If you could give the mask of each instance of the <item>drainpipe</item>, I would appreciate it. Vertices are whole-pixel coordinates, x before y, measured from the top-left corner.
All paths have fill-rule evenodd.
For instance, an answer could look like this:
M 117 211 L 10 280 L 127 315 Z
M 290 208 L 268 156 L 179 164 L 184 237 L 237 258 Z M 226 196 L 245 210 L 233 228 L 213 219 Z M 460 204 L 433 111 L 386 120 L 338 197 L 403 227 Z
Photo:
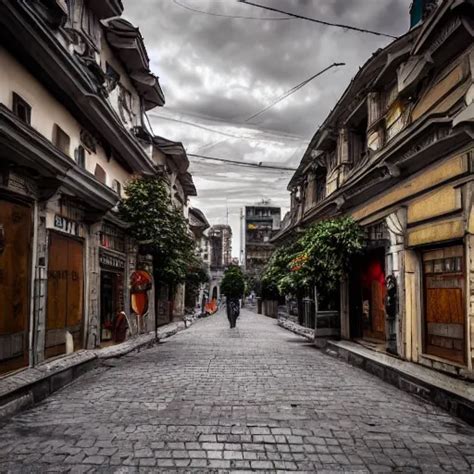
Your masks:
M 30 270 L 31 268 L 31 281 L 30 286 L 32 290 L 30 294 L 30 310 L 29 333 L 29 366 L 34 368 L 36 361 L 35 353 L 36 345 L 36 324 L 37 302 L 38 297 L 37 292 L 37 259 L 38 231 L 39 226 L 38 217 L 38 204 L 36 200 L 34 201 L 33 216 L 33 234 L 32 253 Z

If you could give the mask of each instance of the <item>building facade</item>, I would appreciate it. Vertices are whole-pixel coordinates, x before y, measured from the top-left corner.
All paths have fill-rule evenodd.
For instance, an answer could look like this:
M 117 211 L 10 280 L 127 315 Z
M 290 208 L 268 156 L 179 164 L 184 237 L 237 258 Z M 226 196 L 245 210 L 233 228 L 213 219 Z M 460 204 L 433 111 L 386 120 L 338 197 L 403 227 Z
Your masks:
M 275 234 L 279 231 L 281 224 L 281 210 L 279 207 L 271 206 L 268 201 L 263 201 L 257 205 L 251 206 L 246 206 L 243 211 L 243 233 L 244 243 L 243 247 L 244 251 L 243 262 L 246 273 L 251 276 L 257 277 L 260 275 L 272 254 L 274 247 L 271 240 Z
M 291 210 L 287 225 L 275 239 L 278 244 L 313 223 L 336 216 L 350 215 L 365 229 L 365 254 L 353 260 L 352 269 L 340 287 L 340 317 L 341 335 L 425 366 L 468 377 L 473 377 L 474 339 L 474 270 L 473 266 L 474 230 L 473 192 L 474 81 L 473 4 L 468 1 L 447 0 L 442 2 L 414 2 L 412 29 L 387 47 L 375 53 L 360 70 L 312 140 L 290 184 Z
M 128 334 L 153 329 L 155 324 L 154 293 L 152 260 L 127 234 L 127 224 L 119 219 L 116 210 L 128 180 L 134 176 L 154 176 L 163 172 L 163 158 L 176 167 L 173 156 L 157 159 L 162 153 L 147 130 L 144 120 L 145 111 L 164 104 L 164 97 L 157 77 L 150 72 L 148 56 L 139 30 L 121 17 L 123 7 L 120 0 L 93 2 L 82 0 L 62 2 L 0 0 L 0 11 L 0 217 L 0 373 L 38 364 L 48 358 L 123 340 L 129 325 Z M 169 173 L 171 182 L 184 197 L 195 192 L 190 176 L 178 171 Z M 137 292 L 146 292 L 147 307 L 143 314 L 132 317 L 132 303 Z M 123 310 L 128 319 L 119 323 L 116 315 Z
M 213 225 L 209 231 L 209 244 L 210 266 L 211 277 L 210 290 L 210 300 L 217 300 L 221 297 L 220 290 L 220 286 L 225 270 L 232 262 L 232 228 L 228 225 Z
M 209 233 L 210 224 L 202 211 L 196 208 L 189 208 L 189 226 L 192 233 L 196 248 L 196 256 L 198 260 L 202 265 L 202 269 L 210 276 Z M 209 299 L 209 282 L 201 284 L 198 289 L 192 289 L 186 288 L 186 307 L 190 309 L 193 313 L 197 312 L 201 314 L 205 313 L 205 307 Z

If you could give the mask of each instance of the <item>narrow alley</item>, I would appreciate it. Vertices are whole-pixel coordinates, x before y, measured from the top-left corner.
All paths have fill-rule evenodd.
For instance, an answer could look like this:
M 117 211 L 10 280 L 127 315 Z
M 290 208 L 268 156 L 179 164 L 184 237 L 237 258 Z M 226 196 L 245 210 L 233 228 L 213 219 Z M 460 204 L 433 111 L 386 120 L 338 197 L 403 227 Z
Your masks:
M 203 320 L 156 347 L 115 360 L 81 378 L 33 408 L 18 415 L 0 425 L 0 471 L 43 472 L 50 469 L 59 472 L 168 472 L 193 469 L 205 472 L 235 470 L 278 470 L 366 472 L 472 472 L 474 465 L 474 429 L 433 406 L 401 391 L 360 370 L 320 352 L 305 340 L 280 328 L 274 320 L 243 309 L 235 330 L 230 330 L 224 312 Z

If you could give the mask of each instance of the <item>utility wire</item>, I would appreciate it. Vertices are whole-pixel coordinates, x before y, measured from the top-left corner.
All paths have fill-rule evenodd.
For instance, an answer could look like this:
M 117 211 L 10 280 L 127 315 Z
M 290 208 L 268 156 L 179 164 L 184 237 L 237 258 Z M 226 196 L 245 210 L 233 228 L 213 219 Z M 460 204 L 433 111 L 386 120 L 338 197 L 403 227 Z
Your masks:
M 361 28 L 349 25 L 334 23 L 305 16 L 296 14 L 278 9 L 271 7 L 254 3 L 246 0 L 238 0 L 239 3 L 242 3 L 260 8 L 274 12 L 280 13 L 296 18 L 309 21 L 327 26 L 342 28 L 346 30 L 351 30 L 363 33 L 386 37 L 393 39 L 397 38 L 396 36 L 376 31 Z
M 176 5 L 181 7 L 192 12 L 202 14 L 218 17 L 237 19 L 258 20 L 269 20 L 274 21 L 291 20 L 294 18 L 270 17 L 272 18 L 253 17 L 245 16 L 231 15 L 219 14 L 211 12 L 201 10 L 193 8 L 187 5 L 181 3 L 177 0 L 172 0 Z
M 255 168 L 282 171 L 291 171 L 293 172 L 297 170 L 294 168 L 282 167 L 269 165 L 265 165 L 261 163 L 254 163 L 244 162 L 226 159 L 214 157 L 198 154 L 188 153 L 188 156 L 202 159 L 207 160 L 227 163 L 239 166 Z
M 287 91 L 267 106 L 261 110 L 246 119 L 245 122 L 248 122 L 257 117 L 261 115 L 288 97 L 302 88 L 310 82 L 323 74 L 334 67 L 338 67 L 346 65 L 345 63 L 334 63 L 321 71 L 315 74 L 301 83 Z
M 301 137 L 288 135 L 280 135 L 271 132 L 258 130 L 260 132 L 275 137 L 274 139 L 270 138 L 264 138 L 252 137 L 225 132 L 212 128 L 197 124 L 197 123 L 175 118 L 169 117 L 159 114 L 155 112 L 149 112 L 149 115 L 155 117 L 160 118 L 165 120 L 184 124 L 207 131 L 222 135 L 230 138 L 234 138 L 238 139 L 256 141 L 267 141 L 272 142 L 280 140 L 293 142 L 302 142 L 307 143 L 311 140 Z M 233 125 L 232 123 L 228 123 L 228 125 Z M 237 125 L 242 125 L 240 124 L 234 124 Z

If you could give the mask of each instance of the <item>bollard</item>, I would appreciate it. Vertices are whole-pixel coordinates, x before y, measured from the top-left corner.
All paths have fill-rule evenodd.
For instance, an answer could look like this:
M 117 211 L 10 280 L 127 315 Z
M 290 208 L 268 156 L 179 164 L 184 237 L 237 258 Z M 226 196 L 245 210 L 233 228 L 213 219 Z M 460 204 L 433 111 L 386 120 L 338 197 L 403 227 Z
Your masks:
M 261 297 L 257 297 L 257 312 L 258 314 L 262 314 L 262 299 Z

